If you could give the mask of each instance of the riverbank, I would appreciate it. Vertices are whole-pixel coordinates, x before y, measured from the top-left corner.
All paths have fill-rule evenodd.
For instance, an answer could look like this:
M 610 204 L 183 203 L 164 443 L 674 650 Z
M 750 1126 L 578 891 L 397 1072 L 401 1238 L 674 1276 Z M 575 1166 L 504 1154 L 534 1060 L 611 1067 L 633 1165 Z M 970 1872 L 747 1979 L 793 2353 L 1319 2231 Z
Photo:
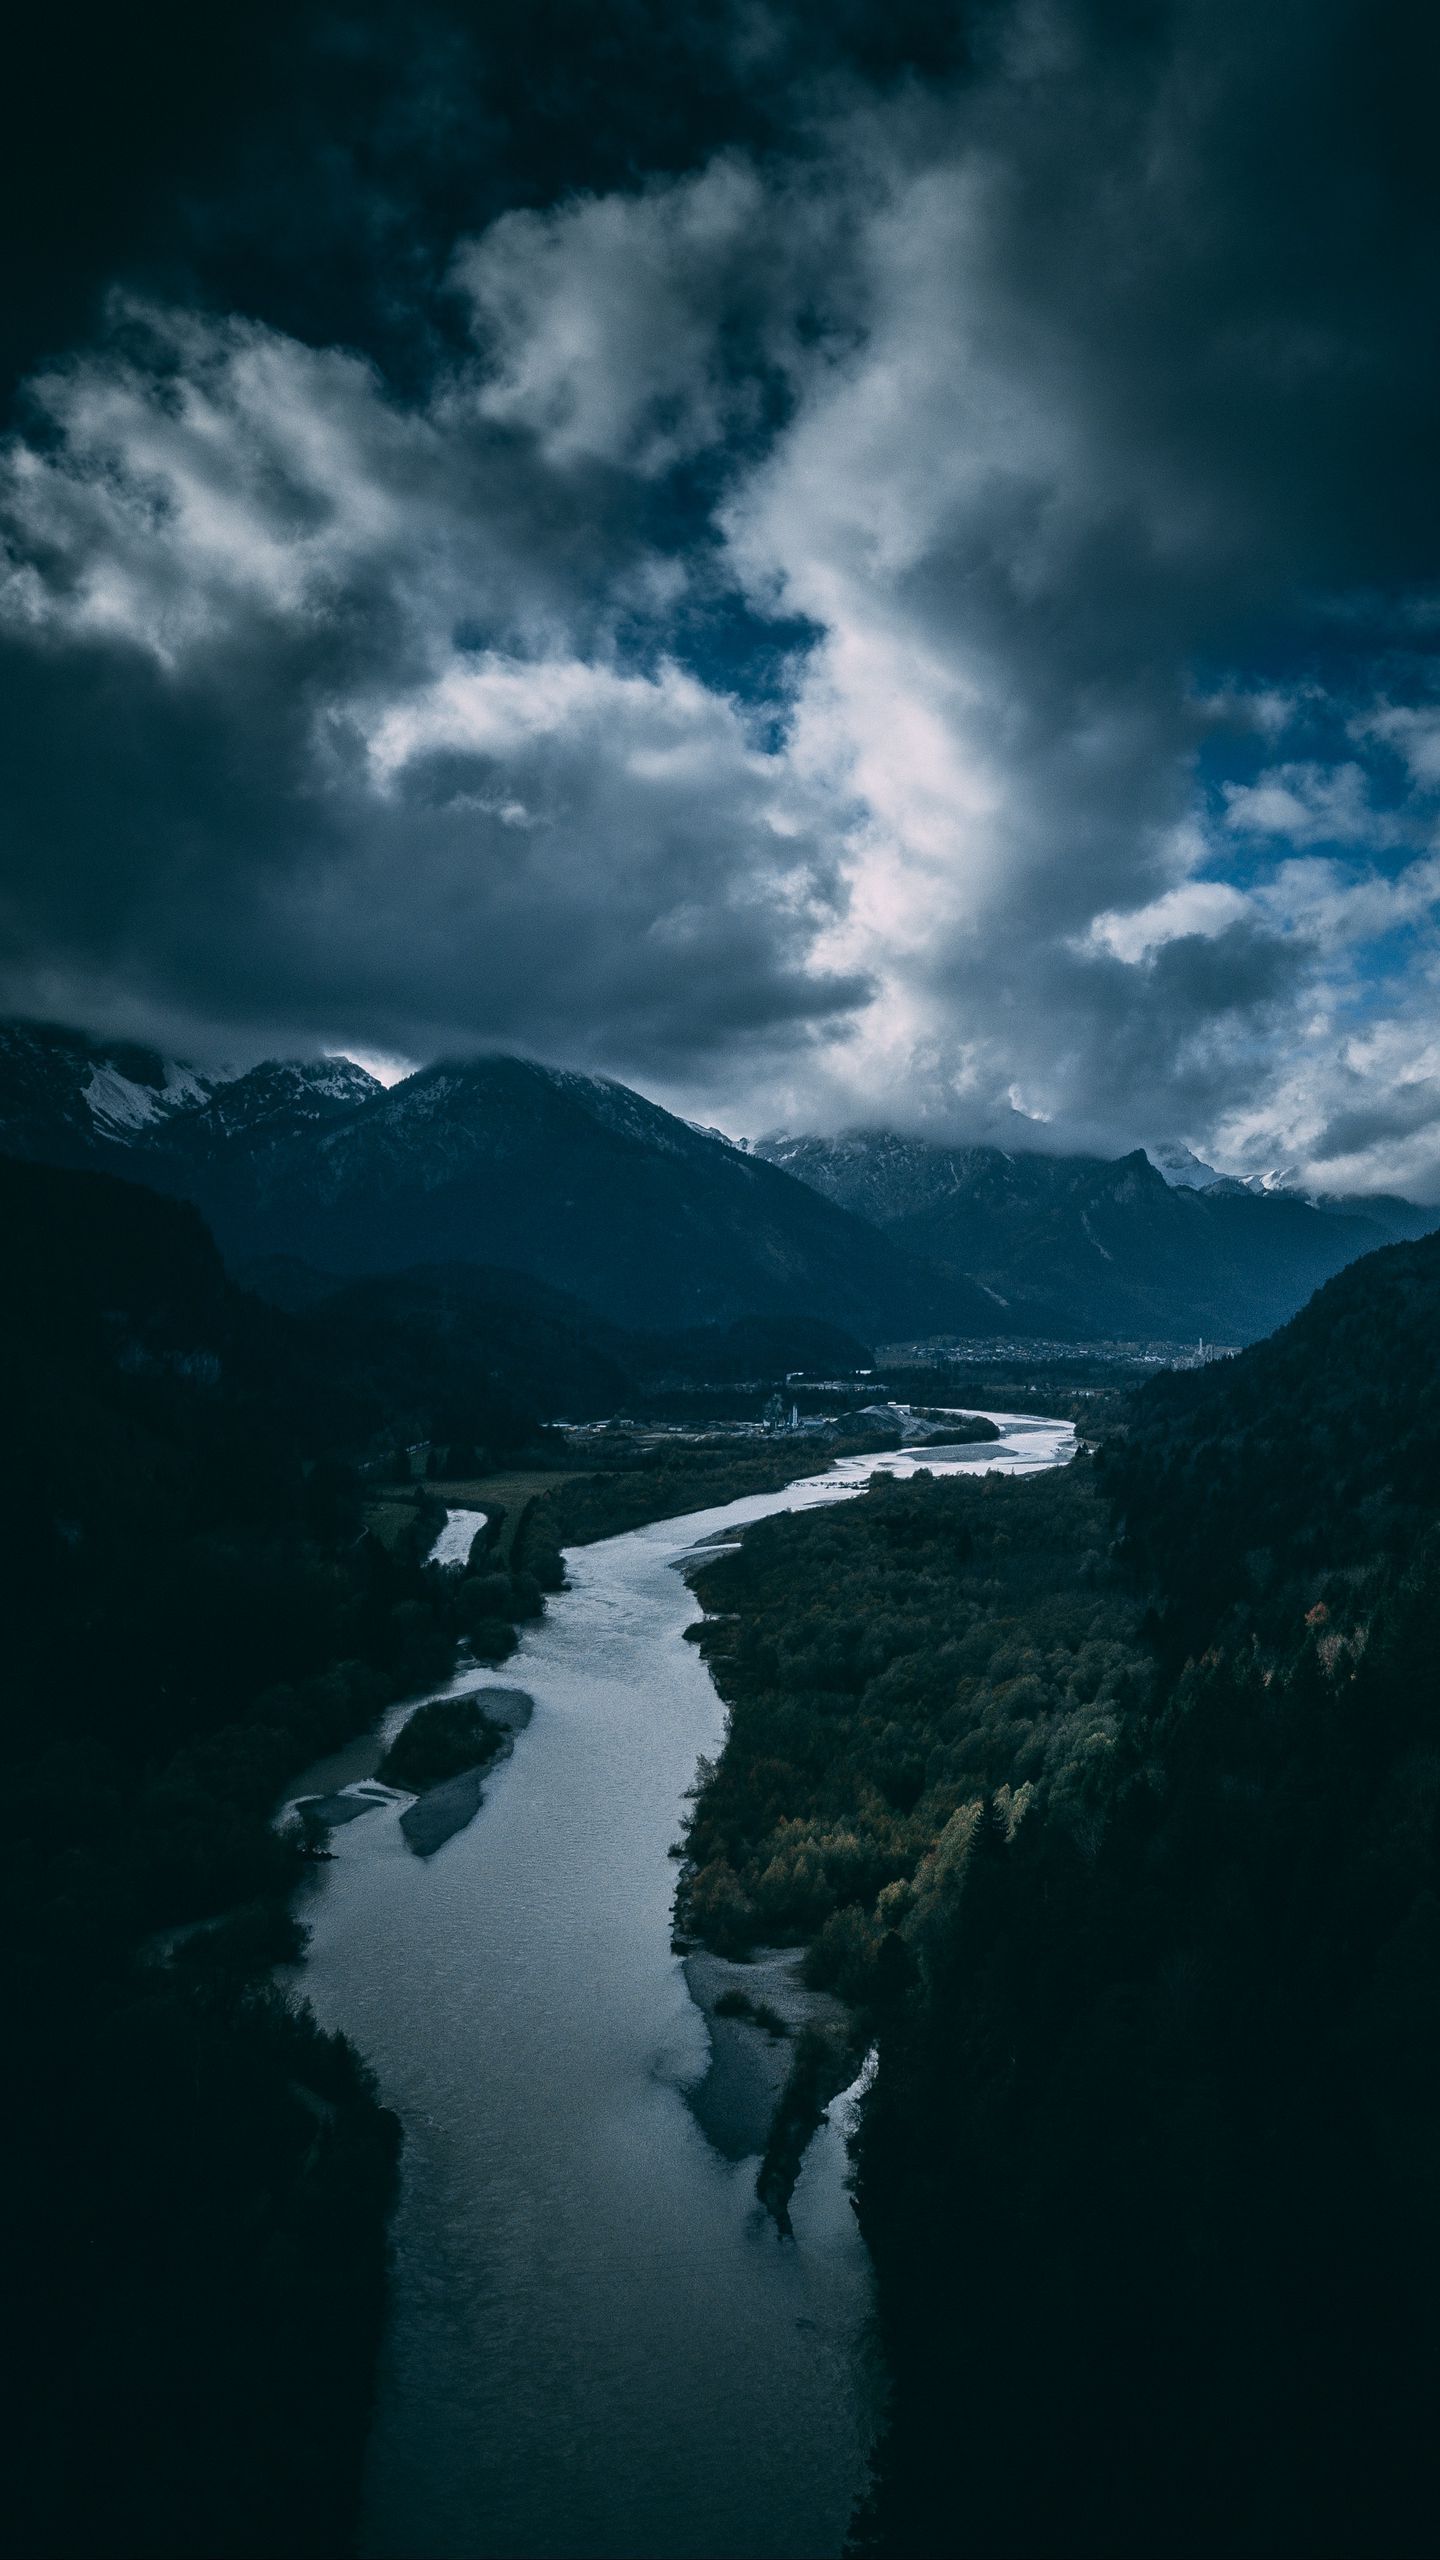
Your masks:
M 898 1449 L 900 1431 L 837 1431 L 823 1435 L 785 1435 L 736 1447 L 732 1441 L 635 1450 L 605 1467 L 505 1470 L 472 1478 L 379 1488 L 372 1498 L 371 1517 L 377 1533 L 389 1538 L 401 1534 L 409 1516 L 422 1503 L 462 1505 L 486 1512 L 492 1524 L 497 1560 L 505 1565 L 529 1565 L 532 1546 L 546 1552 L 581 1546 L 706 1507 L 779 1490 L 847 1457 Z
M 366 2560 L 572 2552 L 646 2560 L 710 2560 L 715 2551 L 838 2555 L 861 2487 L 875 2413 L 869 2266 L 851 2207 L 843 2126 L 816 2104 L 811 2036 L 817 2024 L 857 2053 L 845 2004 L 798 1978 L 798 1949 L 754 1949 L 747 1964 L 692 1946 L 688 1967 L 671 1950 L 672 1845 L 698 1761 L 721 1752 L 726 1711 L 688 1633 L 696 1606 L 677 1563 L 770 1509 L 851 1510 L 872 1460 L 860 1457 L 757 1494 L 569 1549 L 567 1583 L 504 1670 L 536 1703 L 519 1749 L 486 1780 L 482 1815 L 425 1861 L 408 1854 L 396 1805 L 347 1824 L 310 1883 L 305 1987 L 320 2016 L 365 2051 L 407 2128 L 392 2296 L 360 2533 Z M 1051 1465 L 1072 1445 L 1065 1429 L 1023 1424 L 996 1445 L 957 1450 L 956 1467 Z M 902 1486 L 929 1453 L 884 1452 L 880 1461 Z M 783 2105 L 792 2078 L 807 2113 Z
M 748 1529 L 738 1549 L 697 1565 L 692 1581 L 709 1616 L 698 1639 L 730 1714 L 724 1752 L 704 1777 L 686 1831 L 677 1905 L 678 1925 L 732 1958 L 776 1941 L 805 1949 L 807 1979 L 866 2013 L 885 2001 L 887 1973 L 905 1964 L 906 1931 L 960 1846 L 974 1803 L 1000 1784 L 1033 1791 L 1058 1766 L 1103 1747 L 1116 1713 L 1107 1645 L 1126 1644 L 1136 1613 L 1100 1566 L 1109 1531 L 1090 1462 L 1079 1458 L 1063 1471 L 1022 1482 L 994 1473 L 907 1484 L 878 1475 L 862 1500 L 827 1512 L 769 1518 Z
M 737 2161 L 763 2158 L 770 2144 L 778 2109 L 792 2074 L 798 2043 L 808 2034 L 823 2034 L 834 2051 L 837 2077 L 825 2100 L 854 2077 L 859 2061 L 851 2015 L 834 1996 L 816 1990 L 803 1979 L 803 1956 L 795 1949 L 756 1947 L 743 1963 L 696 1947 L 682 1959 L 686 1985 L 706 2024 L 711 2052 L 705 2074 L 686 2093 L 688 2102 L 707 2139 L 725 2158 Z

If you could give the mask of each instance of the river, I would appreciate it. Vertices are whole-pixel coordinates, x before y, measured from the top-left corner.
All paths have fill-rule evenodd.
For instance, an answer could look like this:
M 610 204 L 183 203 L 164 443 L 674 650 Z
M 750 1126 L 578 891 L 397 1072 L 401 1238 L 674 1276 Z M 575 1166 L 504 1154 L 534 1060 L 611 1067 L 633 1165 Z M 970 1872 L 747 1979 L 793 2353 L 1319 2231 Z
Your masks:
M 526 1688 L 536 1711 L 474 1821 L 428 1860 L 408 1851 L 392 1804 L 339 1828 L 302 1913 L 313 1934 L 301 1981 L 319 2018 L 358 2045 L 406 2128 L 391 2304 L 365 2476 L 360 2548 L 368 2560 L 786 2560 L 817 2560 L 842 2548 L 877 2417 L 877 2381 L 868 2352 L 869 2266 L 846 2190 L 848 2097 L 835 2102 L 806 2154 L 785 2240 L 754 2199 L 755 2164 L 718 2157 L 684 2101 L 708 2060 L 707 2029 L 669 1944 L 674 1842 L 699 1754 L 720 1749 L 724 1714 L 705 1666 L 682 1632 L 699 1610 L 675 1562 L 726 1526 L 851 1496 L 873 1471 L 1018 1472 L 1063 1461 L 1075 1445 L 1068 1425 L 997 1415 L 1001 1442 L 849 1461 L 779 1492 L 657 1524 L 568 1554 L 569 1584 L 500 1672 L 457 1678 Z

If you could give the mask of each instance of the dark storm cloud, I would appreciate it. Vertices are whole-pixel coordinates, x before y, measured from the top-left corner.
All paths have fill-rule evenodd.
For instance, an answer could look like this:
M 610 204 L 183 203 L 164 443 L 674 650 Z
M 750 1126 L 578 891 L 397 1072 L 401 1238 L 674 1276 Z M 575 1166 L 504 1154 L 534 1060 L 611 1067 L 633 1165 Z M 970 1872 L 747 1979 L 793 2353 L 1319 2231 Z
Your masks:
M 556 11 L 548 51 L 528 16 L 365 13 L 264 23 L 247 118 L 211 135 L 212 183 L 174 160 L 168 268 L 144 187 L 127 212 L 132 293 L 28 383 L 7 468 L 11 1001 L 236 1045 L 300 1036 L 408 1051 L 495 1038 L 633 1075 L 734 1122 L 877 1116 L 1122 1145 L 1173 1132 L 1236 1163 L 1322 1159 L 1351 1179 L 1440 1184 L 1429 1102 L 1381 1108 L 1383 1090 L 1432 1091 L 1439 719 L 1431 670 L 1440 596 L 1434 156 L 1425 112 L 1440 44 L 1427 12 L 1207 4 L 969 11 Z

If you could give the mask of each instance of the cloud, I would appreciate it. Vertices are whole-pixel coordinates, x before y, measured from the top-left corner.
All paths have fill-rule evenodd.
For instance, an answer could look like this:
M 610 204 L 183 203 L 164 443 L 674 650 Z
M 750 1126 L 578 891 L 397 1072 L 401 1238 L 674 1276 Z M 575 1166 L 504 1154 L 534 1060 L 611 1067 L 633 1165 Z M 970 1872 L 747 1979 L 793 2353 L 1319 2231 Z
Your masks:
M 1125 963 L 1138 963 L 1175 941 L 1193 937 L 1212 940 L 1252 910 L 1251 903 L 1233 884 L 1196 879 L 1173 889 L 1128 915 L 1109 913 L 1095 917 L 1090 928 L 1091 940 Z
M 1404 1086 L 1407 1178 L 1440 1188 L 1422 1025 L 1434 995 L 1438 733 L 1421 651 L 1426 600 L 1440 588 L 1430 477 L 1437 359 L 1413 320 L 1437 228 L 1400 92 L 1359 108 L 1347 69 L 1358 18 L 1341 0 L 1293 16 L 1177 0 L 1130 22 L 1058 4 L 981 12 L 967 69 L 883 84 L 856 71 L 786 93 L 766 49 L 770 129 L 600 185 L 458 225 L 428 287 L 426 355 L 399 384 L 374 354 L 306 338 L 261 316 L 112 298 L 104 332 L 35 379 L 0 478 L 9 731 L 8 1001 L 210 1030 L 223 1047 L 305 1036 L 407 1057 L 496 1040 L 629 1076 L 731 1126 L 888 1117 L 950 1133 L 1010 1134 L 1018 1108 L 1055 1142 L 1115 1147 L 1181 1134 L 1213 1161 L 1334 1160 L 1365 1181 L 1395 1162 L 1378 1087 Z
M 110 342 L 34 386 L 43 429 L 5 457 L 11 789 L 26 822 L 4 886 L 15 968 L 8 1000 L 104 1014 L 120 982 L 130 1014 L 213 1024 L 226 1043 L 300 1034 L 405 1051 L 497 1038 L 590 1062 L 621 1056 L 649 1072 L 737 1040 L 796 1039 L 864 1001 L 865 973 L 815 964 L 812 946 L 844 893 L 830 844 L 833 803 L 763 739 L 739 702 L 665 660 L 644 673 L 615 663 L 614 622 L 673 599 L 676 582 L 625 519 L 580 528 L 532 458 L 518 467 L 511 439 L 467 414 L 468 381 L 447 375 L 419 414 L 396 406 L 369 365 L 256 327 L 116 305 Z M 82 763 L 56 753 L 67 733 L 86 737 Z
M 1392 749 L 1402 761 L 1412 784 L 1425 791 L 1440 786 L 1440 709 L 1428 703 L 1419 707 L 1385 703 L 1360 716 L 1353 725 L 1358 738 L 1377 741 Z
M 1236 833 L 1283 839 L 1296 847 L 1330 842 L 1355 848 L 1403 844 L 1409 831 L 1402 813 L 1375 805 L 1369 775 L 1356 763 L 1347 761 L 1327 766 L 1312 762 L 1295 762 L 1264 770 L 1253 783 L 1223 785 L 1227 826 Z
M 365 568 L 413 537 L 434 450 L 424 425 L 390 410 L 370 366 L 337 350 L 311 351 L 243 320 L 213 323 L 116 299 L 107 352 L 44 375 L 29 390 L 36 433 L 10 442 L 0 483 L 10 551 L 0 608 L 12 628 L 54 641 L 118 640 L 143 649 L 172 669 L 186 652 L 229 639 L 248 615 L 319 616 Z
M 727 155 L 683 180 L 652 185 L 641 195 L 577 199 L 550 213 L 510 212 L 457 253 L 452 273 L 468 299 L 487 368 L 475 402 L 483 418 L 530 436 L 546 462 L 560 469 L 599 462 L 653 476 L 723 437 L 758 404 L 759 385 L 723 356 L 721 323 L 734 323 L 749 301 L 766 299 L 747 280 L 767 258 L 774 238 L 773 209 L 755 171 Z

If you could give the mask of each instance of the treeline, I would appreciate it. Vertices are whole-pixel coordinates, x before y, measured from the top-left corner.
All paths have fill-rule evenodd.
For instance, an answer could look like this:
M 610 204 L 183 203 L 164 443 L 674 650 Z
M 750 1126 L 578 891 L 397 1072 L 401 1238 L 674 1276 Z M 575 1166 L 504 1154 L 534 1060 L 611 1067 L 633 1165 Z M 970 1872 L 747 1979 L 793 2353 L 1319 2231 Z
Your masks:
M 967 1407 L 1069 1420 L 1090 1435 L 1115 1423 L 1133 1392 L 1140 1373 L 1133 1367 L 1080 1355 L 1051 1361 L 957 1361 L 945 1367 L 908 1368 L 888 1363 L 882 1375 L 886 1392 L 917 1406 Z
M 694 1579 L 710 1618 L 700 1639 L 731 1712 L 726 1748 L 694 1805 L 676 1919 L 728 1955 L 760 1942 L 807 1942 L 812 1979 L 864 2007 L 913 1969 L 912 1951 L 943 1910 L 981 1800 L 997 1789 L 1017 1822 L 1041 1788 L 1083 1830 L 1093 1821 L 1121 1724 L 1149 1692 L 1150 1660 L 1137 1635 L 1141 1611 L 1108 1562 L 1109 1524 L 1087 1463 L 1036 1478 L 874 1478 L 866 1497 L 812 1512 L 763 1520 Z
M 355 2055 L 273 1987 L 273 1966 L 300 1948 L 285 1909 L 302 1851 L 270 1826 L 279 1789 L 307 1759 L 365 1726 L 385 1701 L 447 1675 L 468 1614 L 494 1625 L 528 1600 L 505 1578 L 444 1576 L 422 1561 L 444 1514 L 420 1497 L 412 1527 L 388 1549 L 366 1535 L 356 1459 L 397 1427 L 352 1345 L 328 1360 L 324 1337 L 233 1289 L 195 1212 L 116 1181 L 0 1163 L 0 1390 L 7 1424 L 0 1501 L 5 1680 L 7 2026 L 15 2084 L 5 2208 L 15 2547 L 54 2555 L 331 2554 L 348 2544 L 382 2299 L 384 2230 L 399 2135 Z M 477 1394 L 463 1421 L 525 1441 L 534 1418 Z
M 705 1415 L 755 1411 L 755 1388 L 766 1394 L 796 1369 L 827 1376 L 864 1369 L 874 1356 L 862 1342 L 835 1326 L 804 1316 L 742 1318 L 662 1332 L 631 1331 L 603 1317 L 580 1298 L 519 1271 L 465 1263 L 425 1265 L 347 1282 L 289 1257 L 273 1256 L 238 1266 L 244 1285 L 282 1310 L 315 1315 L 330 1365 L 342 1357 L 383 1383 L 392 1407 L 423 1403 L 442 1379 L 448 1408 L 425 1435 L 447 1445 L 473 1435 L 447 1427 L 458 1400 L 489 1395 L 501 1418 L 516 1399 L 531 1413 L 577 1421 L 616 1414 L 693 1410 L 700 1391 Z
M 551 1548 L 590 1543 L 660 1520 L 778 1490 L 807 1474 L 822 1472 L 841 1456 L 895 1447 L 898 1433 L 854 1431 L 811 1440 L 778 1435 L 774 1440 L 646 1450 L 610 1460 L 602 1471 L 574 1478 L 543 1494 L 535 1507 L 533 1534 Z
M 1434 1238 L 1377 1252 L 1343 1272 L 1271 1340 L 1238 1358 L 1199 1372 L 1163 1374 L 1132 1401 L 1106 1458 L 1107 1481 L 1134 1565 L 1157 1597 L 1162 1645 L 1172 1657 L 1201 1648 L 1217 1630 L 1231 1646 L 1245 1636 L 1284 1648 L 1294 1634 L 1294 1603 L 1303 1590 L 1339 1614 L 1362 1622 L 1380 1589 L 1413 1557 L 1440 1512 L 1440 1361 L 1436 1361 L 1437 1243 Z
M 763 1524 L 705 1577 L 706 1599 L 739 1615 L 709 1638 L 734 1713 L 728 1750 L 698 1801 L 682 1898 L 719 1936 L 792 1935 L 862 2006 L 882 2056 L 860 2139 L 858 2201 L 875 2259 L 894 2399 L 857 2547 L 878 2553 L 1358 2555 L 1397 2560 L 1429 2546 L 1439 2481 L 1434 2441 L 1440 2229 L 1433 2170 L 1440 2130 L 1440 1702 L 1432 1659 L 1440 1580 L 1440 1425 L 1433 1348 L 1440 1322 L 1440 1244 L 1387 1250 L 1341 1276 L 1283 1333 L 1234 1362 L 1142 1389 L 1100 1463 L 1030 1480 L 892 1488 L 837 1512 Z

